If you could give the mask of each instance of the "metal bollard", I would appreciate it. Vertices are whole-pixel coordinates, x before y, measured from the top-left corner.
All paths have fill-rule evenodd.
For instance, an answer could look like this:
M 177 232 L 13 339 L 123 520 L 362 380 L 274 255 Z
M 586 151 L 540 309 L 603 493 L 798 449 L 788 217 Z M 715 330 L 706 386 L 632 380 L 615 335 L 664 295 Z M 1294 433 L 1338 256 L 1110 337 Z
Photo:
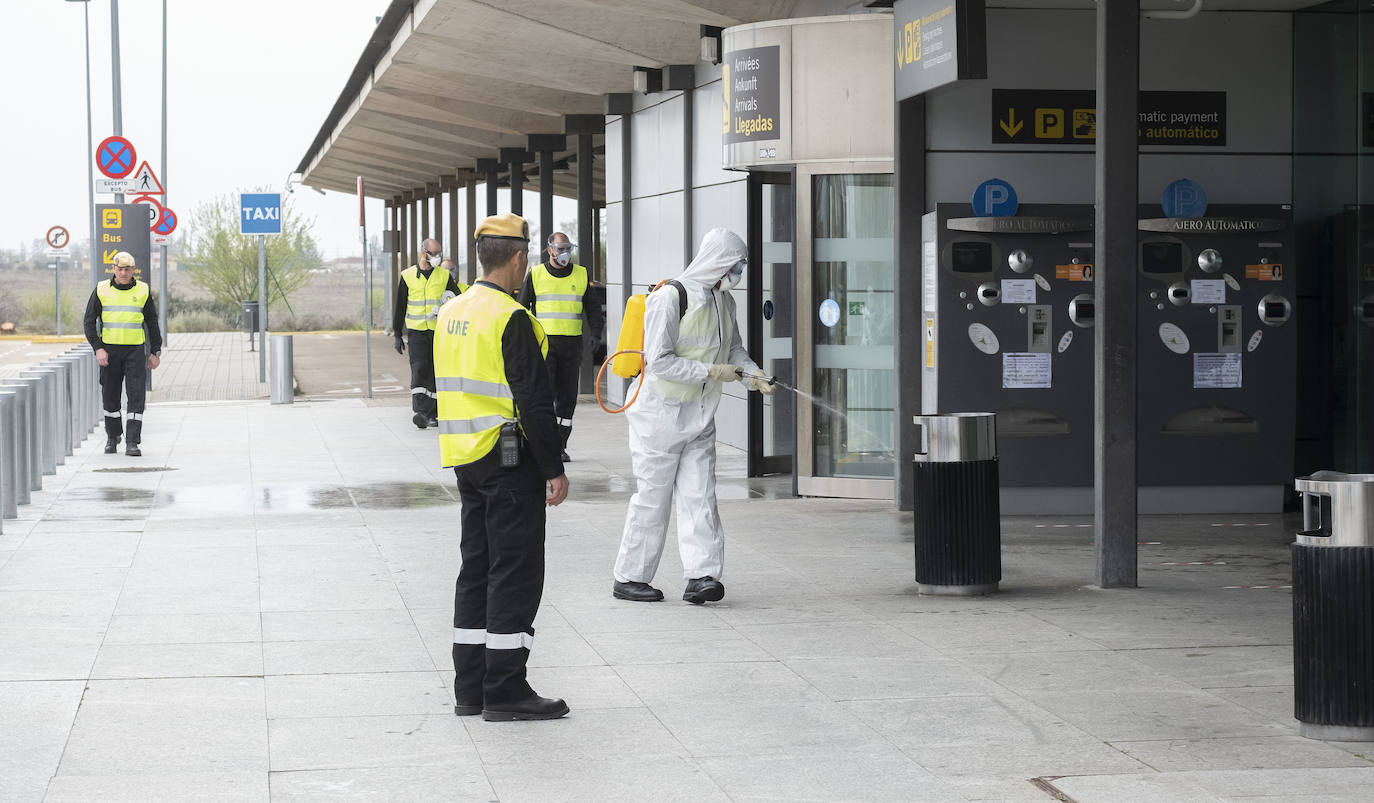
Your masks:
M 85 418 L 85 430 L 87 434 L 101 426 L 103 415 L 101 407 L 101 392 L 99 378 L 100 367 L 97 362 L 93 351 L 86 345 L 77 350 L 83 361 L 83 372 L 87 379 L 87 396 L 84 402 L 83 411 Z
M 74 455 L 73 440 L 74 428 L 72 423 L 73 397 L 73 368 L 70 363 L 56 359 L 50 359 L 39 364 L 39 369 L 50 369 L 56 372 L 57 393 L 56 406 L 52 413 L 56 430 L 55 447 L 59 466 L 65 462 L 65 457 Z
M 16 428 L 16 455 L 20 463 L 20 471 L 17 477 L 18 483 L 29 491 L 41 490 L 42 482 L 41 461 L 37 438 L 37 418 L 36 411 L 39 380 L 15 378 L 0 383 L 0 390 L 11 390 L 17 392 L 15 424 Z M 20 494 L 21 504 L 28 504 L 27 494 Z
M 58 455 L 59 451 L 57 425 L 52 413 L 57 408 L 57 372 L 52 369 L 31 368 L 20 372 L 20 377 L 39 380 L 35 405 L 37 420 L 36 435 L 38 439 L 38 450 L 44 475 L 55 474 L 59 462 Z
M 18 429 L 15 424 L 16 414 L 17 393 L 10 390 L 0 390 L 0 519 L 16 519 L 19 493 L 18 473 L 20 468 L 17 450 L 14 446 L 18 435 Z
M 69 425 L 70 447 L 67 454 L 72 455 L 85 439 L 85 432 L 83 432 L 83 410 L 82 403 L 86 378 L 80 358 L 72 353 L 54 358 L 54 363 L 60 363 L 68 367 L 69 379 L 68 389 Z
M 270 341 L 270 358 L 269 387 L 271 404 L 293 404 L 294 395 L 293 337 L 289 335 L 272 335 Z

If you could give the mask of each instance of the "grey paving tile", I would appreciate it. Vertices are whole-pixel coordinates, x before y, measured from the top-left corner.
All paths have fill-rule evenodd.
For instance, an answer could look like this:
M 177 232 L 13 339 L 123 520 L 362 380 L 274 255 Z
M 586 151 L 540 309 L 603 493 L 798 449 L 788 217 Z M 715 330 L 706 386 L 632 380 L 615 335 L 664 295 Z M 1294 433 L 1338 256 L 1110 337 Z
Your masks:
M 1124 652 L 1091 650 L 1076 652 L 987 653 L 964 656 L 961 660 L 966 666 L 1006 688 L 1019 692 L 1074 691 L 1196 691 L 1193 687 L 1164 673 L 1153 671 L 1146 665 L 1136 660 L 1134 651 Z
M 774 658 L 766 651 L 735 630 L 709 629 L 708 630 L 628 633 L 587 633 L 583 635 L 587 642 L 606 662 L 613 665 L 707 663 L 750 661 L 769 661 Z
M 440 672 L 431 670 L 424 672 L 405 672 L 352 674 L 267 676 L 266 680 L 267 714 L 270 719 L 374 716 L 424 714 L 452 714 L 453 701 L 451 682 Z
M 654 714 L 643 708 L 603 709 L 576 709 L 564 718 L 545 722 L 486 722 L 478 718 L 462 718 L 473 743 L 485 765 L 527 763 L 530 756 L 539 754 L 541 762 L 607 761 L 645 757 L 682 756 L 686 754 L 684 747 Z
M 82 774 L 78 775 L 60 774 L 53 778 L 47 789 L 46 803 L 84 803 L 95 800 L 140 803 L 147 801 L 175 801 L 192 800 L 213 803 L 244 803 L 270 800 L 267 773 L 257 768 L 239 771 L 209 772 L 189 772 L 176 774 L 140 773 Z
M 229 582 L 203 583 L 188 581 L 180 586 L 130 584 L 126 584 L 114 609 L 115 615 L 168 614 L 255 613 L 259 611 L 259 588 L 256 582 Z
M 474 769 L 480 766 L 478 755 L 461 720 L 450 712 L 444 714 L 399 716 L 298 718 L 278 719 L 270 721 L 271 768 L 273 772 L 319 769 L 406 767 L 430 765 Z
M 1367 799 L 1369 790 L 1374 787 L 1374 767 L 1344 768 L 1263 769 L 1239 771 L 1210 771 L 1178 774 L 1220 798 L 1231 800 L 1266 797 L 1271 799 L 1308 800 L 1324 797 L 1348 800 Z
M 62 682 L 46 681 L 20 682 L 0 682 L 0 711 L 4 712 L 0 735 L 0 799 L 10 801 L 41 800 L 48 779 L 56 770 L 78 709 L 85 683 L 79 680 Z
M 260 615 L 255 613 L 225 613 L 221 614 L 158 614 L 116 615 L 110 619 L 103 646 L 141 644 L 179 644 L 243 642 L 259 642 L 261 638 Z
M 1089 803 L 1110 801 L 1124 803 L 1156 803 L 1160 801 L 1185 801 L 1189 803 L 1207 803 L 1224 799 L 1209 792 L 1185 776 L 1175 775 L 1147 774 L 1121 775 L 1105 774 L 1093 776 L 1080 776 L 1059 778 L 1053 781 L 1054 787 L 1066 794 L 1073 800 Z
M 555 800 L 571 803 L 600 803 L 610 798 L 622 797 L 667 803 L 726 803 L 731 800 L 694 760 L 683 756 L 638 756 L 631 759 L 589 760 L 575 762 L 487 764 L 486 771 L 499 798 L 504 803 L 539 803 Z
M 898 658 L 877 658 L 856 662 L 852 656 L 843 658 L 809 659 L 787 659 L 782 663 L 831 699 L 835 701 L 935 697 L 957 695 L 985 695 L 995 692 L 996 684 L 974 672 L 961 663 L 950 660 L 929 660 Z
M 65 626 L 50 620 L 43 626 L 15 626 L 7 623 L 0 627 L 0 644 L 5 645 L 0 651 L 0 681 L 65 680 L 86 678 L 95 660 L 104 634 L 93 624 L 87 627 Z
M 189 716 L 183 711 L 170 715 L 147 707 L 125 706 L 116 713 L 83 707 L 78 715 L 59 768 L 59 774 L 98 775 L 211 773 L 226 770 L 267 772 L 267 730 L 263 720 L 242 718 L 210 720 Z
M 1169 690 L 1165 691 L 1116 690 L 1112 691 L 1048 692 L 1027 692 L 1027 698 L 1107 742 L 1173 739 L 1266 736 L 1282 735 L 1287 729 L 1243 707 L 1206 692 Z
M 1159 772 L 1297 768 L 1374 767 L 1374 761 L 1358 757 L 1333 745 L 1292 734 L 1267 737 L 1177 739 L 1131 742 L 1112 742 L 1113 746 Z
M 643 707 L 644 703 L 630 688 L 613 668 L 608 666 L 531 666 L 528 672 L 528 679 L 533 688 L 542 695 L 564 698 L 570 705 L 580 711 L 605 708 L 622 708 Z M 447 681 L 452 681 L 453 673 L 450 668 L 443 673 Z
M 889 746 L 858 754 L 830 751 L 767 756 L 743 755 L 700 759 L 701 766 L 734 801 L 891 801 L 898 803 L 921 801 L 956 801 L 965 799 L 957 789 L 926 771 L 899 750 Z
M 860 654 L 873 659 L 900 658 L 913 661 L 928 660 L 942 657 L 941 653 L 900 630 L 887 624 L 862 619 L 855 621 L 837 621 L 741 626 L 735 628 L 773 657 L 781 660 L 852 657 Z
M 265 694 L 263 678 L 186 678 L 118 680 L 95 680 L 88 682 L 80 713 L 112 718 L 136 716 L 152 720 L 182 718 L 191 718 L 207 722 L 234 721 L 262 722 L 265 717 Z
M 361 768 L 272 772 L 270 776 L 271 800 L 282 802 L 335 801 L 343 799 L 362 801 L 434 801 L 438 803 L 488 803 L 497 797 L 493 792 L 485 771 L 479 766 L 446 766 L 441 763 L 393 768 Z
M 1293 653 L 1291 644 L 1273 646 L 1201 647 L 1167 650 L 1132 650 L 1130 654 L 1134 659 L 1199 688 L 1209 689 L 1276 686 L 1291 687 L 1293 683 Z
M 413 633 L 408 636 L 381 640 L 286 641 L 267 642 L 262 645 L 266 674 L 271 675 L 355 674 L 360 673 L 434 671 L 437 667 L 417 635 Z
M 366 640 L 407 639 L 418 635 L 416 621 L 420 617 L 399 606 L 378 609 L 323 611 L 265 611 L 261 617 L 264 641 L 308 641 L 353 639 Z
M 897 628 L 934 647 L 948 653 L 973 654 L 979 653 L 1079 651 L 1104 648 L 1102 646 L 1073 632 L 1020 612 L 983 608 L 965 611 L 936 609 L 888 618 Z
M 594 600 L 575 602 L 552 599 L 552 605 L 576 631 L 585 635 L 599 633 L 656 633 L 685 630 L 724 629 L 730 627 L 717 613 L 723 606 L 692 606 L 670 598 L 662 603 L 636 603 L 612 599 L 611 594 L 612 581 L 608 578 L 603 586 L 596 590 Z M 666 598 L 672 587 L 664 586 Z
M 320 611 L 365 610 L 404 607 L 404 603 L 394 583 L 387 578 L 377 576 L 345 578 L 332 577 L 327 575 L 305 575 L 290 578 L 280 577 L 264 578 L 260 585 L 262 611 Z
M 91 677 L 97 679 L 136 678 L 261 676 L 263 672 L 262 646 L 257 641 L 227 643 L 151 644 L 103 645 L 91 670 Z

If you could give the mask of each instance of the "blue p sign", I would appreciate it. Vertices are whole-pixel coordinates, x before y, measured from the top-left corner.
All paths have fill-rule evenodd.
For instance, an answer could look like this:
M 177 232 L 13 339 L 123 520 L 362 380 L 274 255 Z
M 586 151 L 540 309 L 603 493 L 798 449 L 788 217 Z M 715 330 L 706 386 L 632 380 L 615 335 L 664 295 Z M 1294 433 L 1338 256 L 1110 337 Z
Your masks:
M 1161 202 L 1165 216 L 1172 219 L 1185 218 L 1200 218 L 1205 216 L 1207 208 L 1207 198 L 1203 187 L 1198 183 L 1189 179 L 1179 179 L 1169 184 L 1163 192 Z
M 1014 188 L 1006 181 L 994 178 L 984 182 L 975 189 L 972 198 L 972 205 L 975 215 L 981 217 L 1009 217 L 1015 215 L 1018 207 L 1018 200 Z

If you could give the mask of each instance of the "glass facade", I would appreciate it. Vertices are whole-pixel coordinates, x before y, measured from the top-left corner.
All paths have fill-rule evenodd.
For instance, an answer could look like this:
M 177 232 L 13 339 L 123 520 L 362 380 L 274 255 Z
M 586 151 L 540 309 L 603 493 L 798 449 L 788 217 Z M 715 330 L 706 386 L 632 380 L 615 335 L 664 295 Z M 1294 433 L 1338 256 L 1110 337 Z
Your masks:
M 1297 318 L 1300 328 L 1297 475 L 1325 468 L 1359 473 L 1374 471 L 1374 281 L 1374 9 L 1367 3 L 1333 2 L 1294 14 L 1294 114 L 1293 203 L 1300 265 Z
M 814 309 L 814 390 L 817 398 L 814 423 L 815 476 L 893 479 L 895 385 L 894 366 L 894 192 L 891 174 L 817 175 L 812 178 L 813 289 Z

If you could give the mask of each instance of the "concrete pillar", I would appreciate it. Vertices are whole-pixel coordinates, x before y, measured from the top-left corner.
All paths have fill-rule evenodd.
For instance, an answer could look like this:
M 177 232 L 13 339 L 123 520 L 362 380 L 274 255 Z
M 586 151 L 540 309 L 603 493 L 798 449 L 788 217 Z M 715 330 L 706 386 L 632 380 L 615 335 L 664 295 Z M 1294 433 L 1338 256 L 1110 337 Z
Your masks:
M 464 237 L 466 252 L 467 271 L 466 275 L 467 283 L 472 284 L 475 280 L 478 267 L 474 234 L 476 226 L 476 217 L 477 197 L 476 188 L 477 180 L 475 175 L 469 177 L 466 182 L 466 219 Z
M 894 178 L 896 195 L 894 248 L 896 315 L 895 359 L 897 390 L 895 408 L 896 506 L 901 510 L 913 510 L 914 467 L 911 460 L 920 445 L 912 417 L 921 414 L 921 385 L 923 366 L 924 331 L 922 316 L 922 236 L 921 221 L 926 209 L 926 121 L 924 95 L 897 102 L 894 135 L 895 149 Z
M 1097 103 L 1095 249 L 1095 427 L 1094 450 L 1095 584 L 1102 588 L 1138 586 L 1137 525 L 1137 350 L 1136 263 L 1138 180 L 1139 0 L 1115 0 L 1097 4 L 1096 81 Z
M 530 154 L 523 148 L 499 148 L 499 161 L 507 165 L 510 173 L 510 212 L 523 217 L 523 193 L 525 181 L 524 164 L 530 160 Z
M 499 162 L 495 159 L 477 159 L 476 164 L 476 169 L 484 174 L 484 179 L 486 191 L 486 216 L 492 216 L 498 214 L 497 205 L 498 175 Z

